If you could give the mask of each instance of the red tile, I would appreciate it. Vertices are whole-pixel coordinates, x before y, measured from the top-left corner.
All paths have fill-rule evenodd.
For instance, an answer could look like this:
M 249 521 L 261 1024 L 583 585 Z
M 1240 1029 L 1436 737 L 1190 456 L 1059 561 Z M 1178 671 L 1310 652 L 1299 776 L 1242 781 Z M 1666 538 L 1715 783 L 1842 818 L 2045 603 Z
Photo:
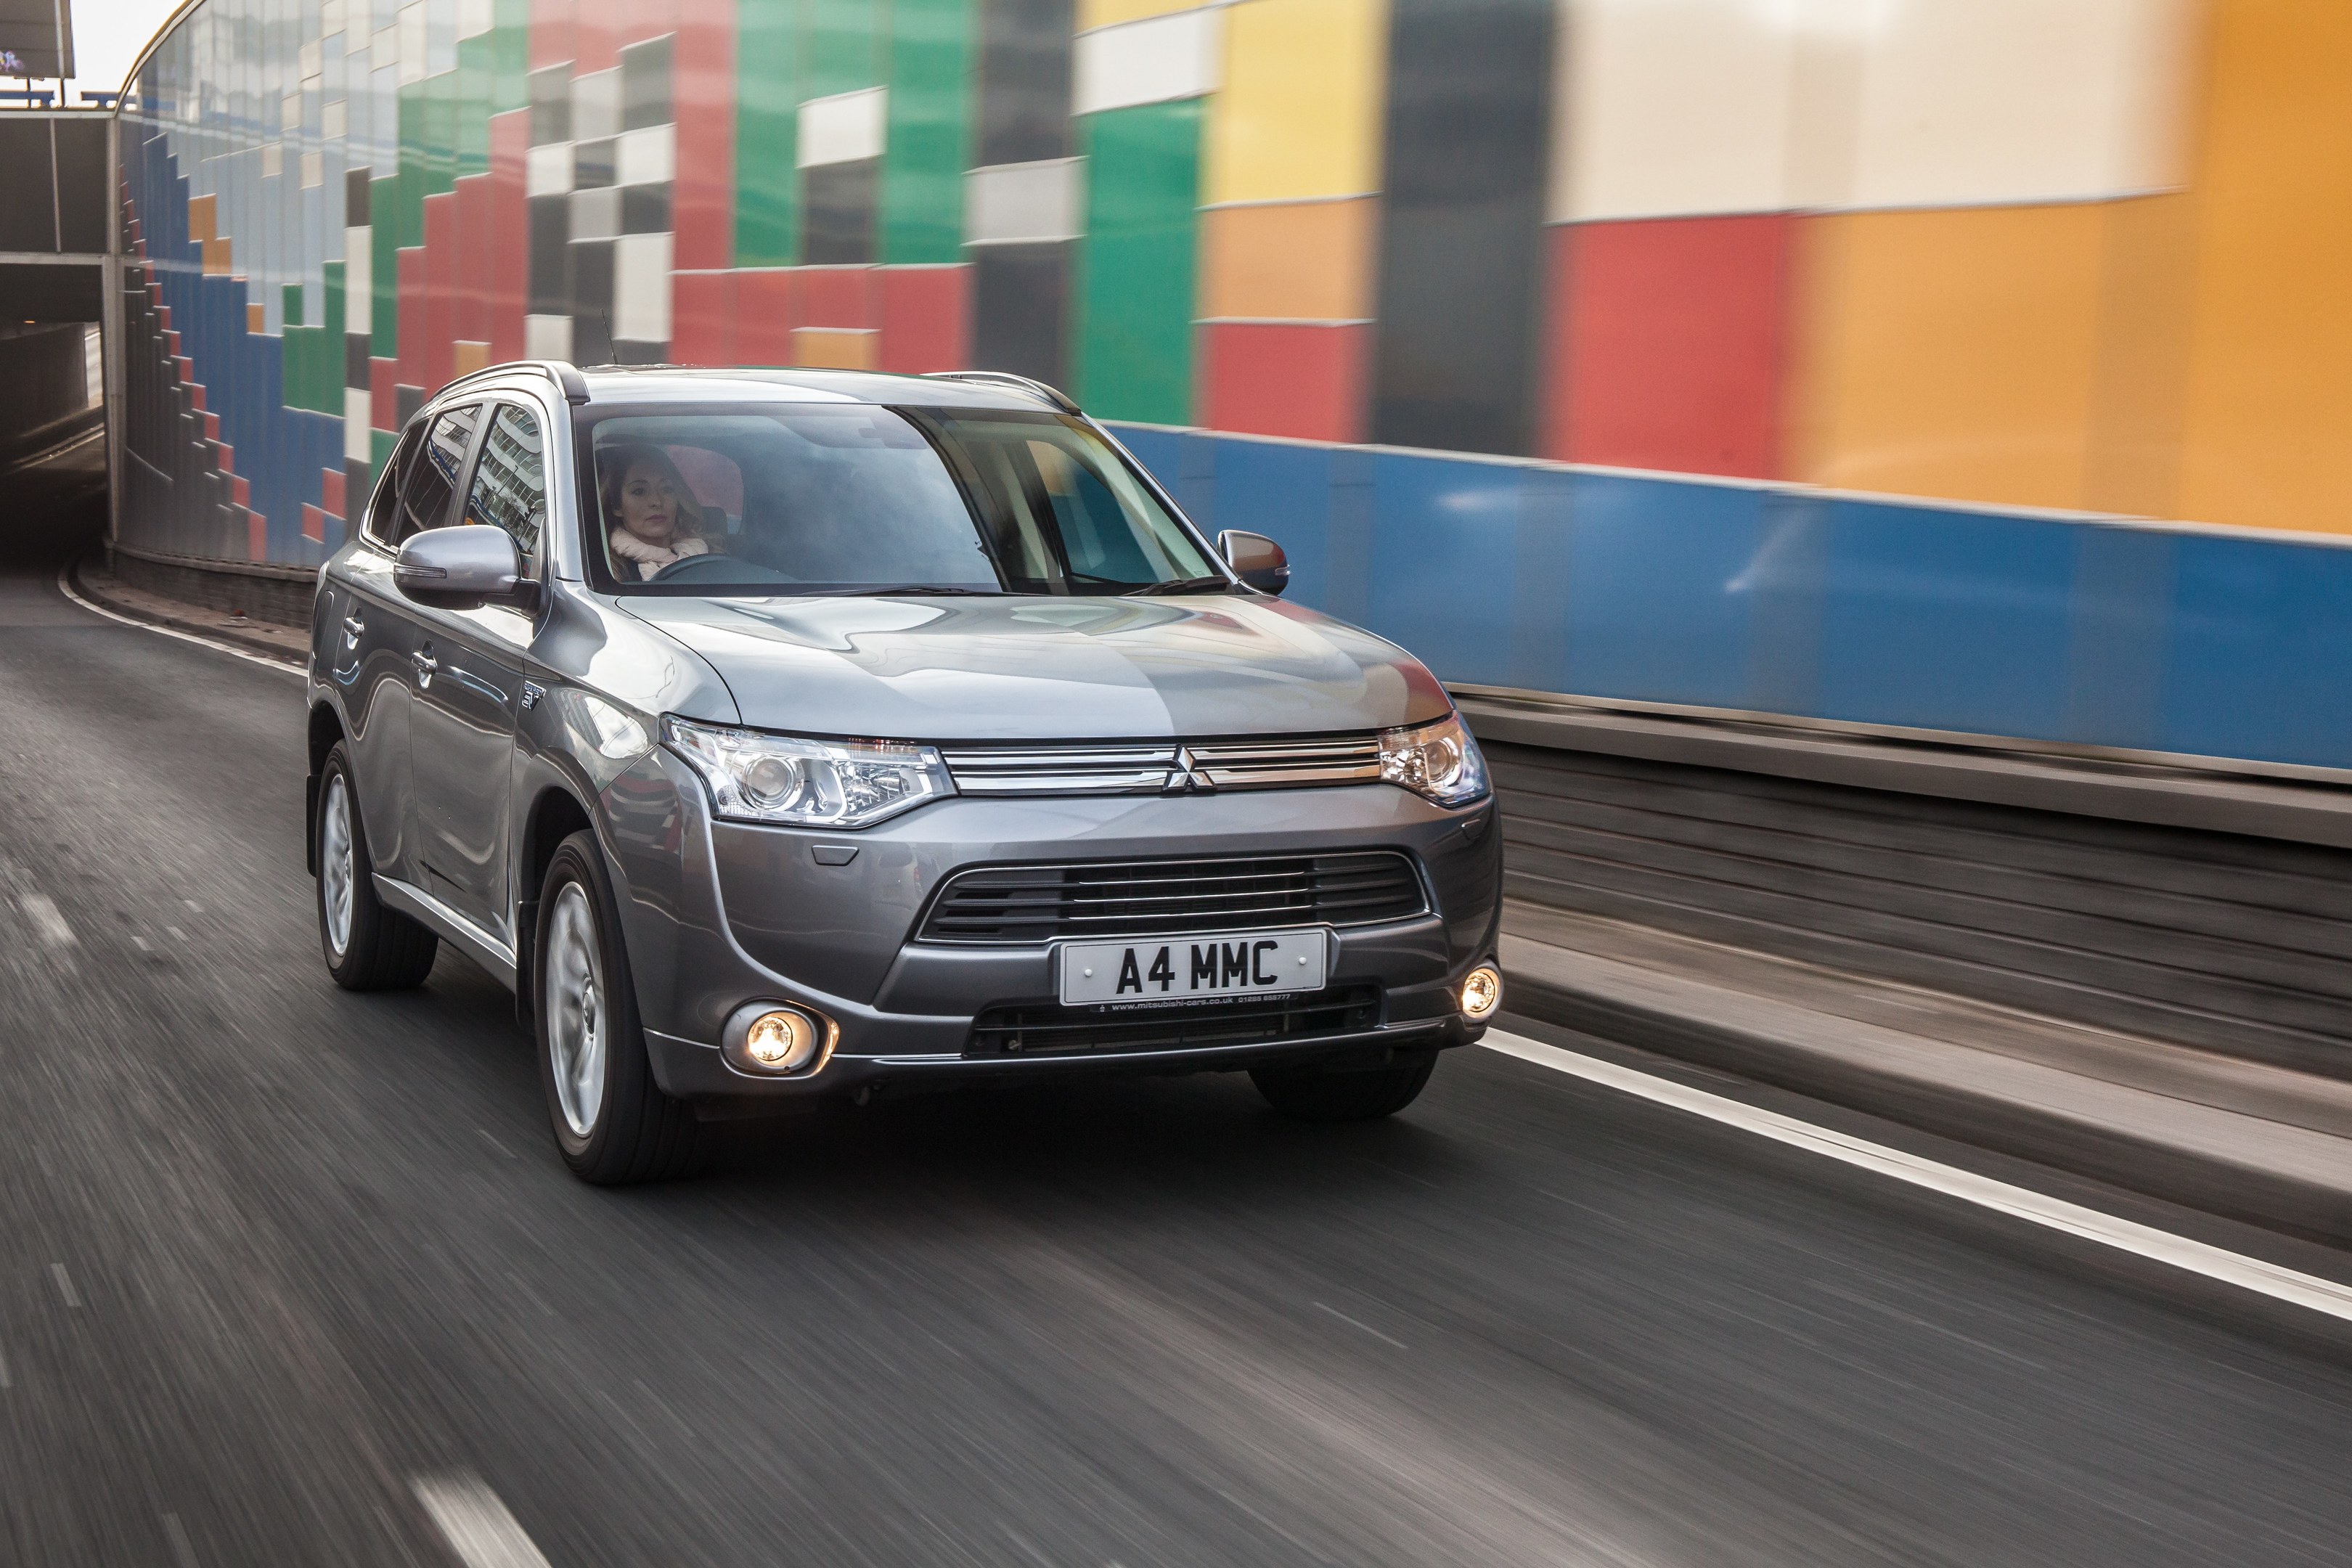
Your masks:
M 969 268 L 958 265 L 885 268 L 879 271 L 881 331 L 877 368 L 887 372 L 912 374 L 963 368 L 969 364 L 968 331 Z
M 220 434 L 220 425 L 218 414 L 211 412 L 206 412 L 204 419 L 205 437 L 208 440 L 217 441 Z
M 529 226 L 525 170 L 530 139 L 530 111 L 524 109 L 493 116 L 490 121 L 492 258 L 490 268 L 488 341 L 493 363 L 520 359 L 524 355 L 524 321 L 528 300 L 529 267 Z
M 321 511 L 339 517 L 346 516 L 346 471 L 340 468 L 322 469 L 321 474 Z
M 1360 325 L 1214 323 L 1201 328 L 1202 424 L 1218 430 L 1338 442 L 1361 440 L 1370 329 Z
M 192 397 L 192 406 L 200 411 L 205 407 L 205 389 L 202 384 L 187 383 Z M 181 363 L 185 366 L 189 362 L 183 360 Z
M 217 471 L 233 474 L 235 464 L 234 447 L 227 444 L 215 442 L 214 454 Z
M 570 60 L 572 54 L 572 0 L 530 0 L 529 36 L 529 67 L 534 70 Z
M 1793 220 L 1785 214 L 1567 225 L 1550 230 L 1542 456 L 1593 464 L 1759 478 L 1776 478 L 1787 332 L 1787 296 Z
M 793 363 L 793 331 L 800 325 L 803 275 L 798 269 L 748 269 L 736 274 L 737 304 L 736 362 L 747 365 L 783 366 Z
M 325 543 L 325 515 L 320 508 L 305 502 L 301 508 L 301 531 L 303 538 L 317 542 Z
M 239 476 L 232 478 L 232 500 L 236 505 L 245 506 L 250 501 L 250 484 L 248 479 Z
M 395 282 L 397 304 L 397 381 L 403 384 L 424 386 L 424 345 L 426 328 L 425 302 L 425 251 L 417 247 L 400 247 L 395 253 Z M 380 428 L 398 428 L 388 421 Z
M 676 32 L 679 29 L 679 0 L 628 0 L 616 6 L 615 38 L 617 46 L 625 47 Z M 709 0 L 691 0 L 698 5 L 707 4 Z
M 594 72 L 616 66 L 623 5 L 622 0 L 572 0 L 572 56 L 574 75 Z
M 395 433 L 400 427 L 397 417 L 398 400 L 396 387 L 400 381 L 399 361 L 374 356 L 370 362 L 371 429 Z
M 737 363 L 735 312 L 737 275 L 730 272 L 691 272 L 680 270 L 672 274 L 672 326 L 669 354 L 673 363 L 702 365 L 730 365 Z
M 878 324 L 874 304 L 876 268 L 869 266 L 822 266 L 795 268 L 800 280 L 803 318 L 798 324 L 804 327 L 874 331 Z
M 675 47 L 673 100 L 676 106 L 676 177 L 673 186 L 674 266 L 680 270 L 715 269 L 732 267 L 735 190 L 736 47 L 738 23 L 737 0 L 684 0 Z
M 457 302 L 460 268 L 457 242 L 457 199 L 454 191 L 425 197 L 423 204 L 424 234 L 422 322 L 424 331 L 419 366 L 423 378 L 415 383 L 429 396 L 454 377 L 454 342 L 458 335 Z M 400 310 L 403 326 L 407 322 L 409 308 L 404 300 Z

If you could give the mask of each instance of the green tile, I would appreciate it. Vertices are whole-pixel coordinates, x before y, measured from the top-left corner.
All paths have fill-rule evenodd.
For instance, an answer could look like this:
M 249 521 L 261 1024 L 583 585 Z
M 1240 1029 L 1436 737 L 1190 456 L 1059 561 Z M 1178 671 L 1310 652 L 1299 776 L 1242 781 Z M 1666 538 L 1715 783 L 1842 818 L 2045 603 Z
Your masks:
M 800 50 L 801 0 L 740 0 L 739 14 L 735 237 L 736 266 L 787 266 L 798 260 L 798 181 L 795 162 Z
M 459 177 L 488 172 L 489 165 L 488 121 L 491 110 L 494 44 L 492 35 L 487 33 L 457 40 L 457 65 L 450 89 L 456 152 L 456 174 Z
M 494 0 L 490 56 L 492 114 L 527 108 L 530 101 L 528 79 L 530 0 Z
M 805 100 L 872 87 L 884 81 L 881 16 L 884 7 L 870 0 L 804 0 L 805 52 L 800 99 Z
M 1080 122 L 1080 144 L 1087 158 L 1087 235 L 1079 245 L 1075 332 L 1076 391 L 1092 414 L 1106 417 L 1175 425 L 1191 423 L 1197 213 L 1202 105 L 1196 100 L 1126 108 L 1085 117 Z
M 879 226 L 882 261 L 892 263 L 935 263 L 961 261 L 963 177 L 968 163 L 974 6 L 967 0 L 893 0 L 889 7 L 887 129 L 881 180 Z

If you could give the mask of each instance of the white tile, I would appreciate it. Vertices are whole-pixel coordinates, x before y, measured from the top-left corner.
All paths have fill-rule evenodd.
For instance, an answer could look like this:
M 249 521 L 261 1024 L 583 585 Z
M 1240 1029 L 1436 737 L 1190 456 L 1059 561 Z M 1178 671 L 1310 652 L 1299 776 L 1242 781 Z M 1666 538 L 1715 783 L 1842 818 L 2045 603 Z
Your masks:
M 322 34 L 331 35 L 342 31 L 348 24 L 348 7 L 345 0 L 322 0 L 320 10 Z
M 1794 27 L 1793 7 L 1736 0 L 1565 0 L 1549 214 L 1554 221 L 1772 210 L 1787 205 L 1785 172 Z
M 615 184 L 628 185 L 667 183 L 675 178 L 675 126 L 667 123 L 623 132 L 614 142 Z
M 2121 195 L 2176 183 L 2184 70 L 2190 49 L 2187 0 L 1906 0 L 1884 9 L 1864 48 L 1850 203 L 1865 207 L 2023 202 Z
M 528 149 L 526 168 L 526 194 L 530 196 L 563 195 L 571 190 L 573 175 L 573 148 L 569 142 L 535 146 Z
M 572 98 L 571 133 L 576 142 L 597 141 L 615 136 L 620 131 L 621 81 L 617 67 L 574 77 L 572 81 Z
M 400 28 L 396 22 L 394 26 L 375 31 L 368 38 L 370 66 L 377 69 L 396 66 L 400 59 Z
M 495 24 L 493 0 L 457 0 L 456 37 L 461 39 L 488 33 Z
M 263 178 L 274 178 L 282 176 L 283 143 L 276 142 L 264 143 L 260 150 L 260 172 Z
M 301 184 L 303 188 L 318 188 L 323 185 L 323 154 L 319 152 L 309 152 L 302 154 L 300 162 Z
M 346 387 L 344 394 L 344 455 L 347 460 L 362 463 L 372 462 L 372 396 L 369 389 Z M 364 507 L 364 498 L 346 497 L 346 507 Z
M 303 109 L 303 97 L 299 91 L 281 98 L 280 128 L 289 132 L 299 131 L 302 125 Z
M 1100 28 L 1078 35 L 1074 43 L 1074 115 L 1147 103 L 1196 97 L 1214 91 L 1219 85 L 1223 10 L 1213 8 L 1182 11 Z
M 399 79 L 403 86 L 424 80 L 428 69 L 429 30 L 427 6 L 424 0 L 413 0 L 400 9 L 396 24 L 399 35 Z
M 614 243 L 614 297 L 613 336 L 635 342 L 667 342 L 670 335 L 672 237 L 667 234 L 625 235 Z
M 531 314 L 525 317 L 525 358 L 569 361 L 572 357 L 572 319 L 567 315 Z
M 885 150 L 887 107 L 886 88 L 873 88 L 805 101 L 799 106 L 796 163 L 801 168 L 814 167 L 880 156 Z
M 345 322 L 346 332 L 364 334 L 372 331 L 372 234 L 369 226 L 347 226 L 344 231 Z
M 344 140 L 348 133 L 348 105 L 345 100 L 336 100 L 323 105 L 321 114 L 321 137 L 331 142 Z
M 1076 238 L 1083 232 L 1084 159 L 1070 158 L 979 168 L 966 174 L 965 243 L 978 245 L 1053 241 Z
M 320 41 L 314 40 L 301 46 L 298 53 L 299 73 L 304 79 L 316 77 L 321 74 L 323 64 L 323 48 Z

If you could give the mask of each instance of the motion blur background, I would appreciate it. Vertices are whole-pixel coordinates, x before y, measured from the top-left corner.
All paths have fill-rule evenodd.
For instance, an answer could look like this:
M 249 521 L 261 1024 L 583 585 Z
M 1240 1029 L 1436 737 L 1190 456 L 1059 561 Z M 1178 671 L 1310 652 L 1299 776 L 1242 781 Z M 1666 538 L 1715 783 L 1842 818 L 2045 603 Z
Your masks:
M 128 443 L 117 473 L 119 543 L 152 555 L 311 565 L 334 549 L 405 415 L 453 375 L 509 357 L 1022 371 L 1065 386 L 1120 432 L 1206 526 L 1262 530 L 1291 552 L 1298 597 L 1398 637 L 1457 684 L 2326 768 L 2352 766 L 2352 563 L 2339 536 L 2352 522 L 2352 11 L 2327 0 L 1265 0 L 1193 7 L 1141 0 L 199 0 L 139 65 L 113 148 Z

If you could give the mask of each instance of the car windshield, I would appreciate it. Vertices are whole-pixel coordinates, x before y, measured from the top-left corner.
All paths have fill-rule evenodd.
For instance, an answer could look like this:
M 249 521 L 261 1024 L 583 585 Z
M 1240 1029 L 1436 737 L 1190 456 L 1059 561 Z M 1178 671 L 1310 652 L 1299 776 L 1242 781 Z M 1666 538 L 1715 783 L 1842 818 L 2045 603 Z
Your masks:
M 1112 447 L 1083 422 L 1052 414 L 860 405 L 615 413 L 596 419 L 590 437 L 601 557 L 612 587 L 639 593 L 799 595 L 906 592 L 1064 595 L 1226 591 L 1230 580 Z

